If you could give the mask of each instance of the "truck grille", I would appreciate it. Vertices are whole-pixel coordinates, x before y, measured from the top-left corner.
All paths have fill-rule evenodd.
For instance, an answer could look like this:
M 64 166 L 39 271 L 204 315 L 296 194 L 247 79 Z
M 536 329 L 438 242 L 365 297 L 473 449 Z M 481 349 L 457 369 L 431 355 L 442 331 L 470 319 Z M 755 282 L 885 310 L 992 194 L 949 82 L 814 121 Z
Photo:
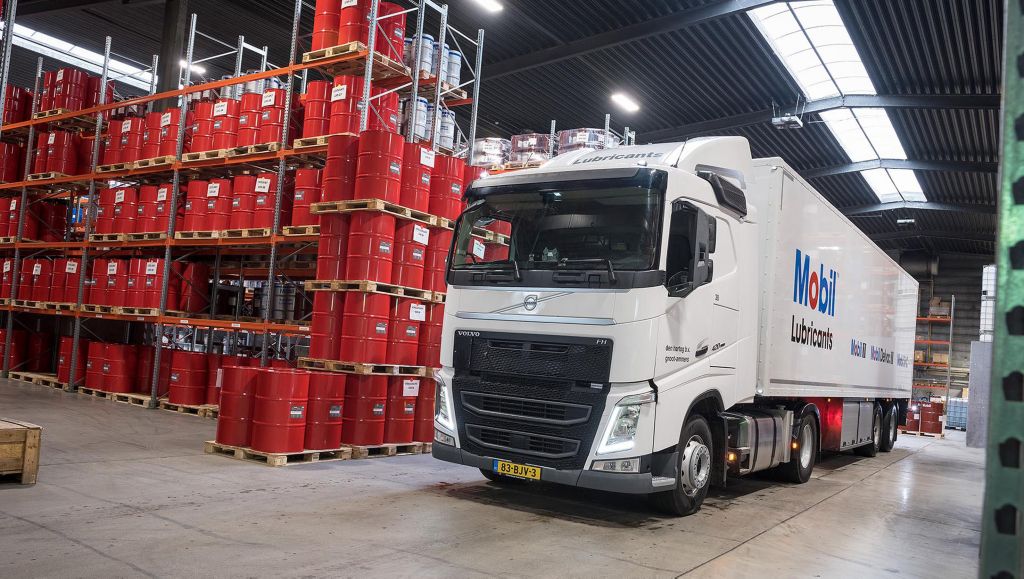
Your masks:
M 607 397 L 611 352 L 611 342 L 577 338 L 546 337 L 542 343 L 530 336 L 485 334 L 462 335 L 457 331 L 454 356 L 453 400 L 463 448 L 473 454 L 566 470 L 582 470 L 597 430 Z

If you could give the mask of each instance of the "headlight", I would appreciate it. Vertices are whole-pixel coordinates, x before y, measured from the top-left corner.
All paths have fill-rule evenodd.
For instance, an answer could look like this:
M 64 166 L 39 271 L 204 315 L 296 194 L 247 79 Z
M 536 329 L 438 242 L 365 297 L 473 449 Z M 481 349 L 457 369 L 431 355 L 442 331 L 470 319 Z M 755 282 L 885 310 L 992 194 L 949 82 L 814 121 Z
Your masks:
M 655 401 L 655 392 L 650 392 L 622 398 L 617 405 L 609 423 L 603 441 L 596 454 L 605 454 L 629 450 L 633 448 L 642 406 Z
M 623 459 L 599 461 L 593 461 L 591 470 L 605 472 L 628 473 L 639 473 L 640 462 L 639 458 L 629 458 Z
M 452 410 L 448 398 L 446 386 L 438 373 L 435 373 L 436 390 L 435 419 L 439 424 L 449 429 L 454 431 L 454 422 L 452 418 Z
M 436 442 L 450 446 L 455 446 L 455 441 L 453 437 L 435 428 L 434 433 L 434 439 Z

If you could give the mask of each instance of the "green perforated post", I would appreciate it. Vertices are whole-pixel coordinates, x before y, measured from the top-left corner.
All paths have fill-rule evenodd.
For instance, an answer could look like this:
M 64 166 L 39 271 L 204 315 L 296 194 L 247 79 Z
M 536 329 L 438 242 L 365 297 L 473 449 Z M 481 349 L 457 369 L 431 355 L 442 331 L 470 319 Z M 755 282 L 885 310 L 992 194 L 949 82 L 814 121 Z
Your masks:
M 999 200 L 999 230 L 997 244 L 998 280 L 993 368 L 987 451 L 986 491 L 984 505 L 980 577 L 984 579 L 1024 579 L 1024 239 L 1024 0 L 1008 0 L 1006 10 L 1003 103 L 1001 189 Z

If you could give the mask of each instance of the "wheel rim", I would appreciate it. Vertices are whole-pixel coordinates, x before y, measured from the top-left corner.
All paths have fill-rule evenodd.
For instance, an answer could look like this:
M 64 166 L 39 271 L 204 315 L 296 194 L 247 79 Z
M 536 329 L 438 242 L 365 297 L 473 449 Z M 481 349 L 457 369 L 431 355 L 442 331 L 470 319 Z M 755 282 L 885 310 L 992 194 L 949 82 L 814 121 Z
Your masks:
M 876 447 L 880 446 L 881 434 L 881 419 L 874 421 L 873 430 L 873 443 Z
M 896 414 L 895 409 L 889 413 L 889 445 L 890 447 L 894 445 L 896 440 L 897 431 L 896 418 Z
M 683 493 L 692 497 L 702 490 L 707 484 L 710 477 L 711 461 L 710 451 L 699 436 L 692 436 L 685 446 L 681 463 L 680 476 Z
M 802 428 L 801 428 L 799 440 L 800 450 L 799 458 L 801 468 L 805 469 L 810 465 L 813 454 L 813 432 L 810 424 L 804 424 Z

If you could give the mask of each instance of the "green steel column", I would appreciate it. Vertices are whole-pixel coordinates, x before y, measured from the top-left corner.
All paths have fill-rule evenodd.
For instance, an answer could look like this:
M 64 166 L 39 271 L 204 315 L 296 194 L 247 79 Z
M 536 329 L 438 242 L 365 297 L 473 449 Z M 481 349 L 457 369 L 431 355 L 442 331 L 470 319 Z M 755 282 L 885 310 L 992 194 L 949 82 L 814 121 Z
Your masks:
M 999 200 L 999 230 L 997 240 L 998 279 L 994 352 L 987 451 L 986 490 L 984 502 L 980 577 L 986 579 L 1024 579 L 1024 239 L 1024 0 L 1008 0 L 1006 8 L 1003 102 L 1001 189 Z

